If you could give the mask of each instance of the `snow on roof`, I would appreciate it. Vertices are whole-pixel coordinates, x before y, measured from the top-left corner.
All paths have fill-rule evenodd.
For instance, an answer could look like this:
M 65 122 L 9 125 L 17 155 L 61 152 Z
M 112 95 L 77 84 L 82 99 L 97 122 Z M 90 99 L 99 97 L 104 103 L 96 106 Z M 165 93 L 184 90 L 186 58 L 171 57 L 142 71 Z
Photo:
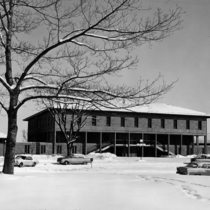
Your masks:
M 151 104 L 138 106 L 126 109 L 117 109 L 114 111 L 123 111 L 132 112 L 145 113 L 162 114 L 183 115 L 198 116 L 210 117 L 210 114 L 207 114 L 203 112 L 200 112 L 184 108 L 182 108 L 161 103 L 153 103 Z
M 97 109 L 93 109 L 93 111 L 98 111 L 102 110 L 102 111 L 121 112 L 134 112 L 138 113 L 157 114 L 162 114 L 175 115 L 200 116 L 208 118 L 210 118 L 210 114 L 205 113 L 184 108 L 173 106 L 168 104 L 160 103 L 151 103 L 153 104 L 142 105 L 129 108 L 117 108 L 117 106 L 108 108 L 101 107 Z M 42 113 L 47 111 L 47 109 L 43 110 L 42 111 L 28 117 L 29 118 L 24 119 L 24 121 L 27 121 L 32 118 Z M 91 110 L 91 108 L 87 108 L 90 110 Z M 118 106 L 121 107 L 123 106 Z

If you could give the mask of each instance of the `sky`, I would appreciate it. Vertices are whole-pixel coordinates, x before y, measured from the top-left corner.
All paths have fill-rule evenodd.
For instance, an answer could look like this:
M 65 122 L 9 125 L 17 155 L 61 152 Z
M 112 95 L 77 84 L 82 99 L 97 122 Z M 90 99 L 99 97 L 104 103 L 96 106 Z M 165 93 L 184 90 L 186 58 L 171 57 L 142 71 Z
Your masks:
M 138 54 L 139 64 L 135 70 L 123 71 L 120 80 L 132 85 L 141 78 L 151 80 L 158 76 L 160 72 L 164 76 L 164 80 L 168 83 L 178 80 L 171 91 L 166 94 L 159 102 L 207 113 L 210 114 L 210 98 L 208 98 L 208 90 L 210 90 L 210 73 L 209 69 L 210 65 L 210 0 L 142 0 L 142 5 L 146 7 L 151 5 L 153 9 L 158 7 L 166 11 L 170 9 L 175 9 L 176 5 L 181 6 L 184 13 L 182 16 L 182 29 L 176 32 L 162 41 L 163 42 L 154 43 L 150 46 L 146 44 L 136 49 L 134 53 Z M 22 141 L 22 131 L 23 129 L 27 130 L 27 122 L 23 122 L 23 119 L 37 112 L 37 108 L 30 102 L 20 109 L 18 115 L 18 134 L 17 141 Z M 0 132 L 7 134 L 7 118 L 4 112 L 0 114 Z M 210 129 L 208 129 L 208 133 L 210 133 Z

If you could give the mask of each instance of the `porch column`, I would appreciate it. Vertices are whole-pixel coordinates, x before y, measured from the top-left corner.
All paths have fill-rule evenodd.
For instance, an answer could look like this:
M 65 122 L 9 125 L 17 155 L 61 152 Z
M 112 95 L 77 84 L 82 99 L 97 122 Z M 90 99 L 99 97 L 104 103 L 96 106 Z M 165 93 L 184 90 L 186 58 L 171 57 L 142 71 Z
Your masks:
M 192 154 L 195 154 L 194 147 L 194 137 L 196 136 L 193 136 L 192 143 Z
M 56 132 L 55 127 L 53 133 L 52 131 L 53 139 L 53 154 L 56 154 L 57 150 L 56 152 L 56 144 L 57 146 L 56 141 Z
M 157 134 L 155 134 L 155 140 L 154 144 L 155 148 L 155 157 L 157 157 Z
M 199 136 L 196 136 L 196 144 L 197 150 L 197 154 L 199 154 Z
M 130 157 L 130 133 L 128 133 L 128 157 Z
M 114 153 L 116 156 L 116 131 L 114 134 Z
M 204 139 L 204 154 L 207 154 L 207 136 L 205 134 Z
M 87 152 L 87 132 L 85 132 L 85 136 L 84 149 L 84 153 L 86 156 Z
M 168 137 L 167 140 L 167 147 L 168 155 L 170 155 L 170 134 L 168 134 L 167 137 Z
M 99 148 L 101 154 L 102 148 L 102 132 L 100 132 L 100 137 Z
M 182 149 L 183 139 L 183 135 L 181 135 L 180 138 L 180 149 L 179 154 L 182 155 Z

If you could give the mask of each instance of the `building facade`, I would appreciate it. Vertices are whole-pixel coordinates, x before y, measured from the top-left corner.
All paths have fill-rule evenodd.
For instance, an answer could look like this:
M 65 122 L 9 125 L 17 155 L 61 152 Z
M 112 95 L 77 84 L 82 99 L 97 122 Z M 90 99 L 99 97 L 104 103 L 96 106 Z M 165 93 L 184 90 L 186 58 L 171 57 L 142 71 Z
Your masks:
M 158 157 L 163 155 L 174 154 L 186 155 L 195 154 L 203 154 L 210 153 L 210 149 L 207 142 L 207 120 L 210 116 L 204 113 L 163 104 L 151 104 L 151 105 L 132 108 L 125 110 L 95 110 L 90 112 L 85 124 L 79 133 L 79 138 L 74 144 L 74 153 L 80 153 L 87 154 L 91 152 L 110 152 L 115 154 L 118 156 L 126 156 L 130 157 L 143 155 L 149 157 Z M 27 151 L 31 150 L 32 144 L 34 144 L 34 151 L 39 154 L 47 153 L 50 154 L 66 154 L 66 147 L 65 140 L 58 126 L 51 115 L 47 110 L 45 110 L 25 119 L 28 123 L 28 147 Z M 143 150 L 141 146 L 140 140 L 143 141 Z M 71 110 L 66 114 L 71 116 Z

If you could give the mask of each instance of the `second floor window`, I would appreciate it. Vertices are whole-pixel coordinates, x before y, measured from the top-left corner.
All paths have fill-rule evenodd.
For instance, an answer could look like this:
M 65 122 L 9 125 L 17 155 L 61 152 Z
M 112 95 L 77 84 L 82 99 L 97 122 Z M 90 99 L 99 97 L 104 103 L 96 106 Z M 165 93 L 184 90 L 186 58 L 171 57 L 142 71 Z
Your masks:
M 92 126 L 96 126 L 96 116 L 92 116 Z
M 198 121 L 198 130 L 202 130 L 202 121 Z
M 165 128 L 165 119 L 161 119 L 161 128 Z
M 121 117 L 121 127 L 125 127 L 125 118 L 123 117 Z
M 150 118 L 148 118 L 148 128 L 152 128 L 152 119 Z
M 134 125 L 135 127 L 139 127 L 139 125 L 138 118 L 134 118 Z
M 106 124 L 107 126 L 111 126 L 111 117 L 109 116 L 107 116 L 106 120 Z
M 173 126 L 175 130 L 176 128 L 177 130 L 177 120 L 175 118 Z
M 77 122 L 78 126 L 81 126 L 82 122 L 82 120 L 81 116 L 77 116 Z
M 186 122 L 186 129 L 190 129 L 190 121 L 188 119 Z

